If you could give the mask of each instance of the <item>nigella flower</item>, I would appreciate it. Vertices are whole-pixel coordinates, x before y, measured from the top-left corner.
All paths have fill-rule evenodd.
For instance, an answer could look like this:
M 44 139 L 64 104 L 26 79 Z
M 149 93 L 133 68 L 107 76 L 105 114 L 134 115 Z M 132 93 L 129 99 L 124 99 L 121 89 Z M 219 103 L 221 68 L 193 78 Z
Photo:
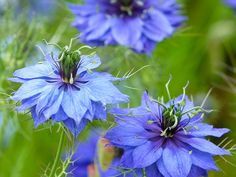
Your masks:
M 119 173 L 116 168 L 118 168 L 116 166 L 118 163 L 118 159 L 114 159 L 111 164 L 109 164 L 108 168 L 104 170 L 98 160 L 98 144 L 100 140 L 101 140 L 98 132 L 94 131 L 92 131 L 86 141 L 79 143 L 75 153 L 73 155 L 70 161 L 72 161 L 71 162 L 67 169 L 68 176 L 73 177 L 78 177 L 76 176 L 83 177 L 97 177 L 95 176 L 104 177 L 108 177 L 115 176 L 120 177 L 122 176 L 117 176 Z M 105 153 L 113 153 L 110 151 L 113 151 L 112 147 L 107 147 L 106 151 L 108 151 Z M 105 148 L 106 143 L 102 143 L 105 145 L 103 147 Z
M 72 51 L 70 47 L 66 46 L 58 56 L 51 54 L 46 55 L 44 61 L 35 65 L 20 69 L 14 72 L 14 78 L 11 79 L 12 81 L 22 83 L 22 85 L 14 94 L 10 99 L 17 101 L 21 101 L 21 105 L 16 110 L 21 111 L 30 110 L 36 127 L 50 119 L 54 122 L 63 122 L 70 131 L 76 136 L 86 125 L 89 121 L 93 121 L 95 119 L 106 120 L 106 104 L 115 104 L 121 102 L 128 102 L 128 97 L 120 92 L 111 82 L 119 79 L 107 73 L 99 72 L 93 72 L 92 69 L 97 68 L 101 63 L 100 58 L 96 55 L 81 55 L 80 50 Z
M 115 109 L 111 111 L 117 118 L 117 126 L 108 131 L 106 138 L 114 145 L 124 149 L 124 153 L 121 160 L 121 164 L 128 168 L 145 168 L 148 173 L 149 168 L 155 169 L 157 176 L 172 177 L 192 177 L 207 176 L 207 170 L 218 170 L 213 160 L 213 156 L 218 155 L 229 155 L 230 153 L 226 150 L 221 148 L 207 140 L 205 136 L 210 136 L 219 137 L 228 132 L 229 130 L 224 128 L 220 129 L 204 123 L 202 122 L 203 118 L 203 109 L 200 107 L 195 107 L 188 97 L 183 95 L 171 100 L 166 104 L 161 101 L 154 100 L 150 98 L 147 92 L 145 92 L 142 99 L 142 103 L 140 107 L 128 109 Z
M 224 3 L 230 6 L 234 9 L 236 10 L 236 1 L 234 0 L 223 0 L 226 2 Z
M 75 14 L 76 18 L 73 24 L 81 33 L 80 38 L 84 43 L 97 46 L 100 45 L 123 45 L 129 47 L 137 52 L 150 54 L 155 47 L 156 43 L 160 42 L 164 39 L 172 35 L 172 34 L 185 18 L 180 15 L 180 7 L 175 0 L 100 0 L 85 0 L 85 5 L 69 5 L 71 11 Z
M 89 136 L 85 141 L 78 144 L 78 147 L 75 152 L 71 157 L 70 162 L 71 162 L 66 170 L 69 177 L 98 177 L 96 176 L 103 177 L 143 177 L 143 169 L 133 169 L 135 170 L 126 169 L 120 166 L 120 157 L 116 155 L 119 150 L 114 149 L 114 147 L 108 146 L 109 142 L 106 138 L 101 137 L 98 131 L 92 131 Z M 158 175 L 153 167 L 149 167 L 146 174 L 151 177 L 158 177 Z M 103 162 L 99 161 L 99 155 L 103 154 L 107 157 L 103 158 L 105 162 L 106 167 L 104 168 Z

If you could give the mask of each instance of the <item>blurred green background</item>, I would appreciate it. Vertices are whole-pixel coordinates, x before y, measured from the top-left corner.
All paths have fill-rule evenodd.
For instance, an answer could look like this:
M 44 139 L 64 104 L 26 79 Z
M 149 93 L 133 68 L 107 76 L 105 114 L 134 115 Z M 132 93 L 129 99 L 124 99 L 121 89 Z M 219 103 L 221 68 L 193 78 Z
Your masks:
M 221 146 L 228 149 L 232 148 L 233 157 L 217 158 L 217 164 L 221 170 L 220 172 L 210 172 L 210 177 L 234 177 L 236 170 L 236 157 L 233 150 L 236 143 L 236 24 L 236 15 L 231 8 L 225 5 L 222 0 L 179 0 L 183 5 L 184 13 L 188 18 L 184 26 L 177 31 L 172 37 L 159 44 L 151 57 L 136 54 L 122 47 L 108 47 L 96 49 L 104 64 L 98 69 L 108 71 L 115 75 L 120 73 L 120 77 L 132 69 L 137 70 L 145 65 L 149 66 L 137 73 L 126 81 L 120 84 L 120 89 L 130 96 L 130 105 L 135 106 L 139 105 L 142 92 L 147 89 L 153 97 L 164 95 L 166 98 L 165 84 L 172 74 L 170 89 L 172 96 L 177 96 L 182 93 L 182 89 L 189 80 L 190 84 L 186 92 L 192 97 L 196 104 L 200 104 L 209 90 L 214 88 L 206 104 L 207 108 L 216 110 L 204 120 L 218 127 L 226 127 L 231 129 L 230 133 L 220 139 L 210 139 L 216 143 L 220 143 L 223 139 L 228 138 Z M 10 82 L 6 79 L 11 77 L 14 70 L 41 60 L 43 56 L 35 45 L 43 45 L 42 39 L 56 43 L 62 46 L 68 44 L 71 38 L 75 37 L 78 33 L 70 24 L 74 18 L 66 6 L 66 2 L 62 0 L 52 1 L 45 7 L 40 5 L 39 0 L 10 0 L 4 5 L 4 0 L 0 0 L 0 177 L 27 177 L 44 176 L 45 170 L 52 164 L 56 151 L 59 138 L 57 131 L 58 126 L 43 125 L 35 129 L 29 113 L 19 114 L 13 111 L 16 104 L 8 100 L 10 94 L 20 86 Z M 64 148 L 68 149 L 68 141 Z M 69 2 L 80 2 L 75 0 Z

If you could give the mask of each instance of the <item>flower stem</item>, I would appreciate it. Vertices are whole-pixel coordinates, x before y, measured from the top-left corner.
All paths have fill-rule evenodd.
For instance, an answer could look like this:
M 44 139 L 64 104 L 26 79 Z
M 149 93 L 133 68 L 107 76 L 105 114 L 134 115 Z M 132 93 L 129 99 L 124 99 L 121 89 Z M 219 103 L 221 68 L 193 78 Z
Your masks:
M 64 137 L 64 130 L 62 130 L 60 138 L 58 147 L 55 159 L 50 173 L 49 177 L 51 177 L 55 176 L 56 168 L 58 163 L 60 159 L 60 156 L 62 149 Z
M 147 177 L 146 174 L 146 172 L 144 168 L 142 170 L 142 175 L 143 177 Z

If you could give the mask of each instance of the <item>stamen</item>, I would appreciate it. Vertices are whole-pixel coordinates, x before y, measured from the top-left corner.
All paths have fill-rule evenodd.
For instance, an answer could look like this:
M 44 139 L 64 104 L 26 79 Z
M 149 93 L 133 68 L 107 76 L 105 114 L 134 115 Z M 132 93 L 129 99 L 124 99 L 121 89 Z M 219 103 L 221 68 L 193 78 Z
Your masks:
M 172 80 L 172 76 L 170 74 L 170 77 L 168 81 L 165 86 L 166 88 L 166 89 L 168 96 L 169 100 L 171 100 L 171 97 L 169 89 L 169 85 L 171 80 Z
M 174 124 L 170 127 L 169 126 L 170 130 L 171 130 L 177 127 L 178 123 L 178 118 L 175 114 L 174 116 L 175 120 Z
M 69 81 L 70 84 L 73 84 L 74 82 L 73 76 L 72 73 L 71 73 Z

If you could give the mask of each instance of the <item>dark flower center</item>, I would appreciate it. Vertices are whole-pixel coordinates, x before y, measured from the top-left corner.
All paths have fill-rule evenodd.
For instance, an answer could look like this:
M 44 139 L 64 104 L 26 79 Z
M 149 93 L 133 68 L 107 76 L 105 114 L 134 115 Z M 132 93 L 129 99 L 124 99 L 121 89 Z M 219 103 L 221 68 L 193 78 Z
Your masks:
M 173 105 L 168 108 L 165 108 L 163 112 L 162 113 L 162 120 L 161 125 L 163 132 L 162 130 L 161 136 L 168 137 L 172 137 L 174 135 L 178 128 L 178 125 L 181 119 L 181 116 L 182 110 L 180 106 L 176 107 L 177 106 Z
M 107 9 L 106 13 L 113 14 L 125 16 L 137 16 L 143 14 L 143 12 L 145 9 L 145 2 L 144 4 L 143 0 L 110 0 L 110 2 L 112 6 L 112 8 Z
M 73 84 L 75 80 L 77 73 L 77 71 L 80 65 L 80 56 L 78 52 L 64 51 L 59 55 L 59 61 L 60 73 L 59 73 L 63 81 L 64 82 L 68 84 Z

